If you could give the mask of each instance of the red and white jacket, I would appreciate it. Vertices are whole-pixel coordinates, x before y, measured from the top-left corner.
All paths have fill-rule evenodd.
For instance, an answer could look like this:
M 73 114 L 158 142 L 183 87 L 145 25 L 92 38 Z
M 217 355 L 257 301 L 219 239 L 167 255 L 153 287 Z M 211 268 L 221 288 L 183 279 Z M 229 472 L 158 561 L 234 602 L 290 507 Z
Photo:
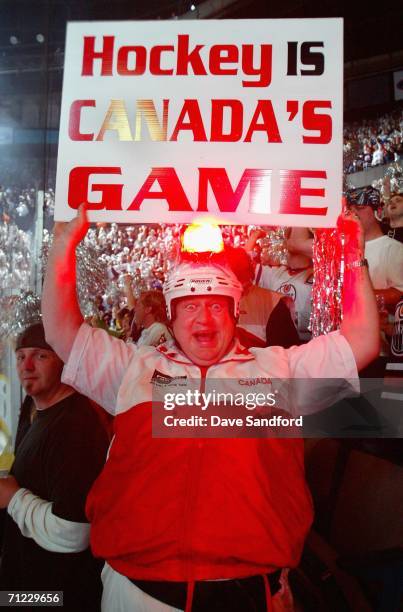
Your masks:
M 304 476 L 302 439 L 153 439 L 151 421 L 152 380 L 155 371 L 173 378 L 183 376 L 195 379 L 229 379 L 233 381 L 262 378 L 311 378 L 313 397 L 326 378 L 357 379 L 356 365 L 348 342 L 337 332 L 318 338 L 303 346 L 286 349 L 279 347 L 245 349 L 235 342 L 231 350 L 220 362 L 202 371 L 173 345 L 136 348 L 84 324 L 79 331 L 63 375 L 63 381 L 93 399 L 115 416 L 114 437 L 107 462 L 88 497 L 87 514 L 91 524 L 91 543 L 94 554 L 106 560 L 119 573 L 135 579 L 183 581 L 225 579 L 255 575 L 298 565 L 304 541 L 312 521 L 312 504 Z

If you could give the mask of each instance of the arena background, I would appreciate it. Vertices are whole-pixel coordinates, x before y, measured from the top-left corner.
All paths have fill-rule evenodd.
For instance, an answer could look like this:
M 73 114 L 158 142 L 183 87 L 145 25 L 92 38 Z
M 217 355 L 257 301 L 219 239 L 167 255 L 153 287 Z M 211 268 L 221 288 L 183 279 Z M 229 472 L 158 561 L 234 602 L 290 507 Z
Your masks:
M 382 2 L 326 0 L 282 0 L 277 2 L 249 0 L 212 0 L 204 2 L 193 0 L 149 0 L 143 3 L 125 0 L 34 0 L 0 0 L 0 417 L 14 436 L 22 393 L 15 374 L 15 364 L 10 339 L 28 312 L 37 309 L 42 280 L 43 264 L 53 222 L 53 207 L 66 23 L 73 20 L 132 20 L 344 17 L 344 53 L 345 171 L 347 184 L 357 186 L 368 185 L 385 174 L 391 163 L 374 166 L 364 160 L 360 130 L 365 125 L 379 126 L 382 116 L 403 130 L 403 3 L 399 0 L 386 0 Z M 308 453 L 313 470 L 307 475 L 323 496 L 316 499 L 318 514 L 317 532 L 307 549 L 301 573 L 296 578 L 308 593 L 304 610 L 392 610 L 379 594 L 373 597 L 374 607 L 365 608 L 361 595 L 351 587 L 348 604 L 345 587 L 341 596 L 340 584 L 345 578 L 334 565 L 334 547 L 351 556 L 344 568 L 350 576 L 367 566 L 401 572 L 401 557 L 394 553 L 402 539 L 397 491 L 402 490 L 401 447 L 385 446 L 381 452 L 373 444 L 372 452 L 337 446 L 337 441 L 332 441 L 320 452 L 320 445 L 313 446 Z M 92 284 L 86 285 L 82 299 L 87 302 L 91 293 L 114 285 L 126 262 L 118 253 L 130 248 L 132 241 L 132 229 L 105 227 L 87 256 L 87 269 L 98 257 L 99 263 L 92 271 Z M 162 237 L 157 226 L 151 235 L 148 229 L 140 230 L 149 241 L 141 253 L 143 275 L 150 273 L 149 260 L 158 258 L 150 243 L 157 237 L 168 253 L 170 242 L 166 232 Z M 379 548 L 387 551 L 387 559 L 378 555 L 357 565 L 353 552 Z M 364 491 L 357 484 L 368 470 L 373 473 L 373 486 Z M 330 481 L 326 471 L 316 469 L 317 465 L 328 466 L 336 464 L 335 479 Z M 339 492 L 343 487 L 350 494 L 340 501 Z M 328 549 L 316 538 L 325 535 Z M 175 229 L 169 230 L 171 239 L 175 237 Z M 397 163 L 403 165 L 401 153 Z M 380 462 L 373 458 L 382 455 Z

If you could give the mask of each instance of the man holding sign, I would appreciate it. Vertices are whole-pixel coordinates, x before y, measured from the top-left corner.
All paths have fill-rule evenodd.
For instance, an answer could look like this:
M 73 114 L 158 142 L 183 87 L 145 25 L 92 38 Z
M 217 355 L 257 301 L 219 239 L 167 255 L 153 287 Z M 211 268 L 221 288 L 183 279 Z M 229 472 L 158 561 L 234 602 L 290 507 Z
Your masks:
M 302 440 L 261 438 L 237 439 L 235 431 L 230 439 L 181 438 L 176 429 L 168 440 L 152 436 L 153 390 L 162 383 L 168 391 L 185 380 L 194 381 L 202 392 L 217 378 L 239 384 L 270 383 L 271 379 L 308 378 L 313 397 L 327 387 L 329 377 L 341 379 L 337 393 L 330 400 L 336 400 L 348 392 L 342 379 L 357 379 L 357 370 L 365 366 L 378 352 L 377 307 L 363 256 L 363 240 L 358 223 L 350 217 L 342 221 L 347 240 L 343 322 L 340 330 L 302 346 L 289 348 L 244 349 L 234 338 L 242 287 L 228 267 L 219 240 L 213 254 L 184 256 L 172 271 L 163 289 L 175 341 L 157 348 L 129 345 L 83 323 L 76 296 L 75 277 L 75 248 L 85 234 L 88 226 L 83 206 L 76 219 L 57 229 L 47 269 L 42 306 L 47 339 L 66 364 L 62 379 L 95 400 L 115 417 L 115 436 L 104 471 L 94 485 L 87 502 L 87 512 L 91 525 L 91 544 L 95 555 L 105 559 L 103 610 L 109 612 L 189 610 L 245 612 L 270 610 L 270 602 L 278 590 L 281 568 L 297 566 L 312 519 L 312 505 L 304 477 Z
M 342 122 L 343 104 L 342 19 L 314 19 L 309 20 L 209 20 L 209 28 L 201 28 L 199 22 L 136 22 L 84 22 L 68 24 L 59 143 L 55 217 L 56 221 L 71 220 L 80 204 L 86 202 L 93 221 L 191 223 L 195 216 L 218 216 L 222 223 L 316 227 L 335 227 L 342 184 Z

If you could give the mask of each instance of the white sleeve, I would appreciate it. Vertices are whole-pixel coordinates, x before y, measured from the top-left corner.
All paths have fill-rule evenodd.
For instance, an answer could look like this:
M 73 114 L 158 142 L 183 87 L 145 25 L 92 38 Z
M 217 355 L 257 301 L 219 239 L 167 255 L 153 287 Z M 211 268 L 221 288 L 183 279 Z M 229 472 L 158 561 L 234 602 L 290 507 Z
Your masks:
M 63 371 L 62 382 L 73 387 L 84 395 L 92 399 L 110 413 L 115 415 L 117 395 L 123 378 L 130 363 L 135 356 L 138 350 L 135 345 L 110 336 L 105 330 L 93 328 L 84 323 L 80 328 L 75 340 L 68 360 Z
M 287 350 L 292 392 L 291 411 L 299 415 L 314 413 L 332 405 L 346 397 L 356 395 L 360 389 L 357 367 L 352 350 L 347 340 L 338 330 L 325 336 L 320 336 L 301 346 L 293 347 Z
M 263 265 L 262 266 L 262 270 L 260 278 L 258 284 L 260 287 L 272 290 L 274 290 L 272 284 L 272 270 L 271 266 Z
M 276 406 L 296 416 L 311 414 L 327 408 L 345 397 L 356 395 L 360 388 L 357 369 L 353 353 L 349 344 L 338 330 L 325 336 L 318 337 L 303 345 L 284 349 L 280 347 L 270 347 L 263 349 L 252 349 L 260 366 L 267 369 L 267 374 L 271 377 L 274 391 L 277 397 Z
M 313 339 L 304 345 L 292 347 L 287 350 L 290 369 L 290 374 L 292 378 L 335 378 L 356 379 L 358 375 L 355 359 L 351 348 L 348 342 L 339 331 L 335 331 L 328 334 L 317 337 Z
M 14 495 L 10 501 L 7 510 L 9 514 L 17 524 L 23 536 L 33 539 L 39 546 L 51 552 L 68 553 L 80 552 L 88 548 L 89 542 L 90 525 L 86 523 L 80 523 L 66 520 L 56 516 L 52 512 L 52 503 L 41 499 L 25 488 L 20 488 Z
M 397 289 L 403 293 L 403 244 L 394 240 L 390 242 L 387 254 L 386 272 L 387 276 L 388 287 Z
M 171 334 L 170 334 L 165 325 L 161 324 L 156 326 L 148 338 L 147 345 L 156 347 L 165 342 L 166 342 L 172 338 Z

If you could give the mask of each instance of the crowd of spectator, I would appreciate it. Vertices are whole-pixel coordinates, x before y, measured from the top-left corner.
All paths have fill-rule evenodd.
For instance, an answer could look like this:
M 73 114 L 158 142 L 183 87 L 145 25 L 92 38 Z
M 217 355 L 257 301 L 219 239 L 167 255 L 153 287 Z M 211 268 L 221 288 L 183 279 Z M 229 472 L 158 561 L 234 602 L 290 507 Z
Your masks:
M 21 291 L 25 291 L 30 288 L 31 270 L 31 258 L 33 242 L 33 233 L 19 228 L 16 223 L 0 223 L 0 292 L 5 295 Z
M 38 204 L 38 190 L 34 187 L 22 189 L 16 186 L 12 187 L 3 187 L 0 183 L 0 220 L 4 223 L 12 222 L 16 224 L 18 228 L 27 231 L 33 228 Z M 43 199 L 44 225 L 50 229 L 53 224 L 54 202 L 54 188 L 48 188 L 44 193 Z
M 369 119 L 358 122 L 346 123 L 344 127 L 344 171 L 349 174 L 368 169 L 375 166 L 392 163 L 402 159 L 403 153 L 403 110 L 401 108 L 375 119 Z

